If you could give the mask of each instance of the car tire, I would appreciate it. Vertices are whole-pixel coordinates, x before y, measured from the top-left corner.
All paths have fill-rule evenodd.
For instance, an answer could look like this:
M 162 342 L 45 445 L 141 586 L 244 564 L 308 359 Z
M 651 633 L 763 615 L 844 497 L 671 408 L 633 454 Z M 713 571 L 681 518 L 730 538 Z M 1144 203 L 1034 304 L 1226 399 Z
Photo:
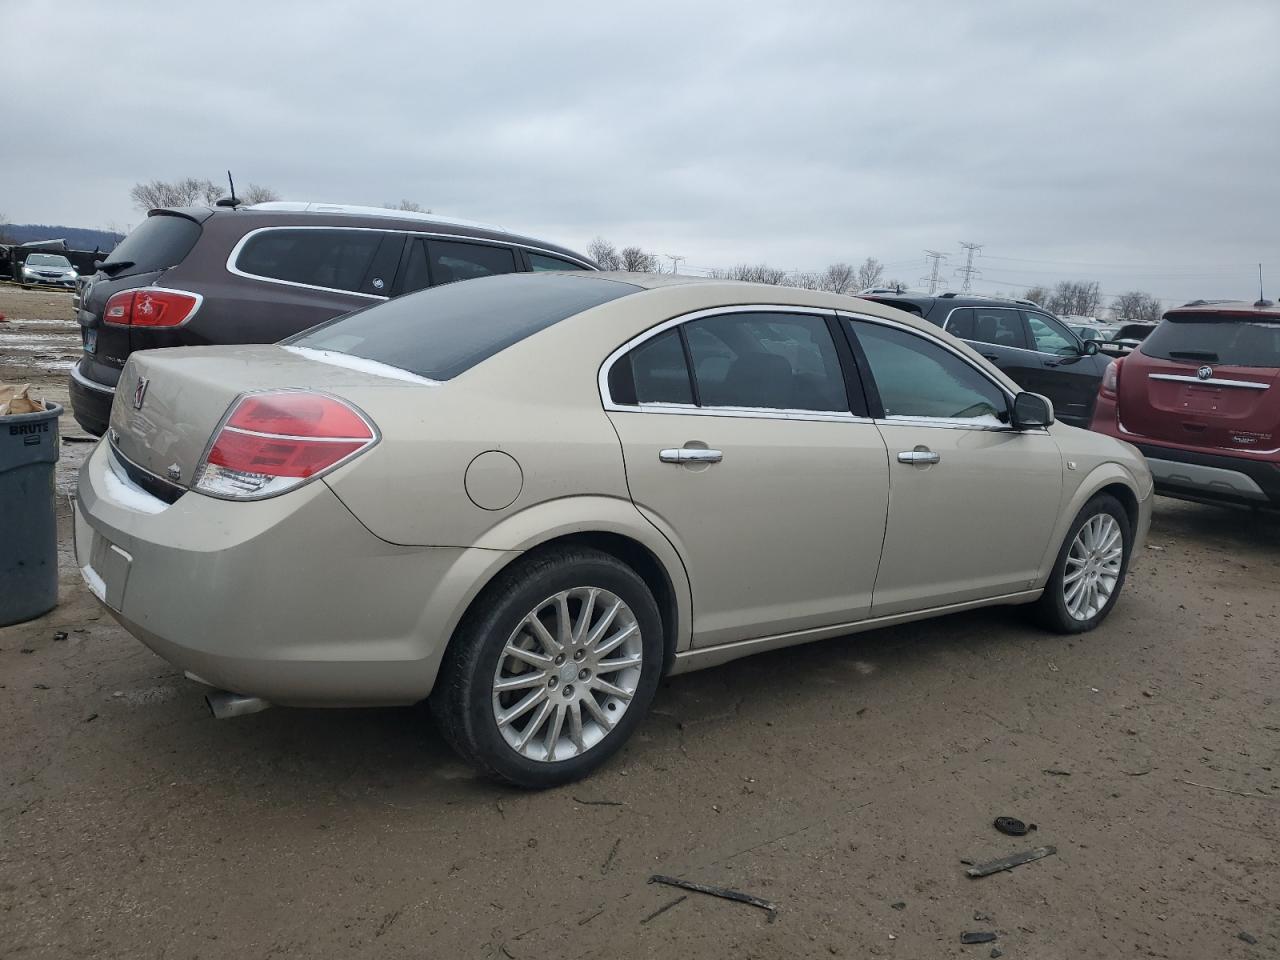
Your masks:
M 1101 494 L 1092 498 L 1079 512 L 1069 528 L 1042 596 L 1032 607 L 1035 617 L 1045 629 L 1064 634 L 1082 633 L 1094 629 L 1110 614 L 1124 586 L 1133 540 L 1132 523 L 1122 505 L 1113 496 Z
M 463 758 L 493 778 L 526 788 L 543 789 L 578 780 L 602 764 L 625 743 L 650 706 L 662 672 L 665 649 L 662 620 L 652 593 L 636 571 L 609 554 L 588 548 L 568 547 L 547 550 L 516 562 L 487 586 L 472 605 L 449 645 L 429 705 L 442 735 Z M 523 714 L 507 720 L 529 700 L 535 701 Z M 626 668 L 611 670 L 610 665 L 626 663 Z M 503 684 L 517 689 L 497 690 Z

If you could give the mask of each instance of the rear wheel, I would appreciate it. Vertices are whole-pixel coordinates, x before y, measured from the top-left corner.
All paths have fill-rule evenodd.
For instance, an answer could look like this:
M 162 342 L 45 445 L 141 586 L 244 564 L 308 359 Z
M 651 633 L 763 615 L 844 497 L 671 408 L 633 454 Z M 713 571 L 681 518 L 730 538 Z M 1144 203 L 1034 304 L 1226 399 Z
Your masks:
M 630 568 L 606 553 L 580 548 L 554 550 L 521 562 L 503 574 L 480 595 L 451 644 L 429 703 L 444 736 L 462 756 L 488 774 L 525 787 L 544 788 L 582 778 L 614 753 L 638 726 L 655 693 L 663 660 L 662 624 L 656 604 L 644 581 Z
M 1132 529 L 1128 516 L 1119 502 L 1109 495 L 1102 494 L 1089 501 L 1079 513 L 1069 529 L 1044 592 L 1034 608 L 1038 618 L 1046 628 L 1062 633 L 1076 633 L 1091 630 L 1101 623 L 1115 605 L 1125 580 L 1132 542 Z

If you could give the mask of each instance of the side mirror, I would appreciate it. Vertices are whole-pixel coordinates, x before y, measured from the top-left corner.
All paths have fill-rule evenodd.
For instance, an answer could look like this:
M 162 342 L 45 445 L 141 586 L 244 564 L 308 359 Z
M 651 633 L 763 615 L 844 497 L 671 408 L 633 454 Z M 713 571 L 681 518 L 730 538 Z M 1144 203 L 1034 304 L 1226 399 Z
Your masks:
M 1047 427 L 1054 423 L 1055 418 L 1051 401 L 1042 395 L 1028 392 L 1020 392 L 1014 399 L 1012 418 L 1014 429 L 1025 430 Z
M 1083 344 L 1083 356 L 1093 356 L 1099 353 L 1100 346 L 1097 340 L 1091 338 L 1084 341 Z

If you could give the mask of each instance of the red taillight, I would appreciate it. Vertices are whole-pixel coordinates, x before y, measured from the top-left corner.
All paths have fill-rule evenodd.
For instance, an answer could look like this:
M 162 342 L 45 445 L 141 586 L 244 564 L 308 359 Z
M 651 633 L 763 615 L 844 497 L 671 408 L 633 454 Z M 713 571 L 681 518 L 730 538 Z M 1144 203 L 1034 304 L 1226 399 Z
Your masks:
M 164 288 L 147 287 L 115 294 L 106 303 L 103 318 L 106 323 L 124 326 L 171 327 L 180 325 L 192 317 L 199 307 L 202 298 L 198 294 Z
M 239 400 L 217 434 L 195 483 L 196 490 L 225 498 L 257 498 L 278 494 L 329 470 L 372 445 L 377 437 L 369 421 L 351 405 L 331 397 L 302 391 L 246 395 Z
M 1117 399 L 1121 369 L 1123 358 L 1117 358 L 1105 369 L 1100 386 L 1100 392 L 1103 397 L 1113 400 Z

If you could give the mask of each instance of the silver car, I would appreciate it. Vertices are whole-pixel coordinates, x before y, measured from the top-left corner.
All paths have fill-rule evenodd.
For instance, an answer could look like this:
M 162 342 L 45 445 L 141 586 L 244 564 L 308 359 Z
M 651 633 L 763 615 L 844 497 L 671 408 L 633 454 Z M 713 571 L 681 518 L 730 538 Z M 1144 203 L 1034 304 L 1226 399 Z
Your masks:
M 77 559 L 87 583 L 123 625 L 161 656 L 216 689 L 210 703 L 223 715 L 278 704 L 309 706 L 408 704 L 428 698 L 445 736 L 461 754 L 494 777 L 541 788 L 581 777 L 616 751 L 641 721 L 662 675 L 700 669 L 760 651 L 993 604 L 1027 604 L 1049 629 L 1071 633 L 1095 628 L 1117 603 L 1129 558 L 1148 528 L 1153 482 L 1140 453 L 1109 437 L 1054 423 L 1050 402 L 1019 388 L 965 344 L 907 313 L 850 297 L 752 284 L 627 274 L 545 273 L 496 276 L 432 289 L 337 319 L 278 345 L 187 348 L 134 353 L 123 371 L 107 436 L 81 470 L 75 523 Z
M 58 254 L 42 253 L 30 253 L 23 262 L 20 273 L 20 278 L 22 286 L 37 285 L 45 285 L 56 286 L 68 289 L 74 289 L 79 278 L 78 272 L 66 257 Z

